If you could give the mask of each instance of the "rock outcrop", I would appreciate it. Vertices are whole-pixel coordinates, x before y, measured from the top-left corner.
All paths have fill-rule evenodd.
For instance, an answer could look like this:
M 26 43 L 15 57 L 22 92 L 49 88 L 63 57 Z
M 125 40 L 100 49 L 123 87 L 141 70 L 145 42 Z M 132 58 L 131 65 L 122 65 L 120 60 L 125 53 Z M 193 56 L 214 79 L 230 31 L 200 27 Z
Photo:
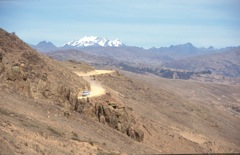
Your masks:
M 38 53 L 22 41 L 14 34 L 9 33 L 1 29 L 0 30 L 0 88 L 23 95 L 30 98 L 39 99 L 49 99 L 55 102 L 63 104 L 67 103 L 71 105 L 75 105 L 77 101 L 77 97 L 79 92 L 85 88 L 89 88 L 89 84 L 85 80 L 78 76 L 73 73 L 67 68 L 60 63 L 42 55 Z
M 0 53 L 0 77 L 1 75 L 4 70 L 4 64 L 2 63 L 3 55 L 4 54 Z
M 134 118 L 129 115 L 124 107 L 119 106 L 114 103 L 110 103 L 106 105 L 100 104 L 102 103 L 97 103 L 95 106 L 95 113 L 100 123 L 107 124 L 111 127 L 118 130 L 119 131 L 126 134 L 133 139 L 139 141 L 139 142 L 143 141 L 144 135 L 143 131 L 137 127 Z
M 75 106 L 75 110 L 81 113 L 83 113 L 94 118 L 98 121 L 111 127 L 112 128 L 117 130 L 127 135 L 133 139 L 140 142 L 143 141 L 144 135 L 144 133 L 137 124 L 137 123 L 132 115 L 128 113 L 124 105 L 117 102 L 111 97 L 107 95 L 104 95 L 104 96 L 93 99 L 80 99 Z

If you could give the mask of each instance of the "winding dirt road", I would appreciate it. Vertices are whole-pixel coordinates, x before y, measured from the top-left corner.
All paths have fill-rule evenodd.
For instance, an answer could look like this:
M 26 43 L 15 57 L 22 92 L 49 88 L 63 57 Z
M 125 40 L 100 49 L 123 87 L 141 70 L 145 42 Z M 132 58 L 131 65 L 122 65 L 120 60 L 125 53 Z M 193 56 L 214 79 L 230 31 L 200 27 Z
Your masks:
M 91 90 L 90 95 L 86 96 L 89 97 L 95 97 L 103 95 L 107 92 L 105 90 L 101 85 L 101 84 L 95 81 L 91 80 L 90 76 L 95 75 L 106 74 L 110 74 L 116 72 L 113 70 L 94 70 L 96 71 L 92 71 L 87 73 L 77 72 L 75 72 L 76 74 L 82 77 L 87 81 L 89 82 L 91 86 Z M 82 92 L 81 91 L 78 97 L 78 99 L 84 98 L 86 97 L 81 96 Z
M 89 72 L 85 73 L 81 72 L 75 72 L 77 75 L 85 77 L 88 76 L 96 75 L 105 74 L 109 74 L 115 72 L 114 70 L 96 70 Z

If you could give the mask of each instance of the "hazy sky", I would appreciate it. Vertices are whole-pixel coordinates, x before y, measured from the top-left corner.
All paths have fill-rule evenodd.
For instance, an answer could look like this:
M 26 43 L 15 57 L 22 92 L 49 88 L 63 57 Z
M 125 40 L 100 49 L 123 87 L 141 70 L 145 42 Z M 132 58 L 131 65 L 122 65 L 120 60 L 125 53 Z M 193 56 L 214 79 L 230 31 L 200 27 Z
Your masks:
M 87 35 L 91 35 L 113 39 L 118 38 L 128 45 L 140 46 L 145 48 L 167 46 L 190 42 L 199 47 L 207 47 L 211 45 L 215 47 L 235 46 L 240 44 L 240 0 L 0 0 L 0 27 L 10 32 L 16 32 L 17 35 L 26 42 L 36 44 L 43 40 L 50 41 L 56 45 L 60 46 L 69 41 L 79 39 Z

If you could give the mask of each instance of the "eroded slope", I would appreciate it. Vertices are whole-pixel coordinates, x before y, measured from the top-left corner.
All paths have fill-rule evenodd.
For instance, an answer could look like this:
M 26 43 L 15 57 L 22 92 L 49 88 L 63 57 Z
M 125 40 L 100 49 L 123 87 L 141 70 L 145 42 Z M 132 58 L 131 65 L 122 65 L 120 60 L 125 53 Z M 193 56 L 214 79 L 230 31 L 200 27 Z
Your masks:
M 239 95 L 240 89 L 238 86 L 217 84 L 213 84 L 190 81 L 174 80 L 164 79 L 151 75 L 140 75 L 127 72 L 123 72 L 130 77 L 123 76 L 122 74 L 101 75 L 96 77 L 95 78 L 103 83 L 114 94 L 128 107 L 133 110 L 144 128 L 145 137 L 143 142 L 147 145 L 167 153 L 192 153 L 213 152 L 218 153 L 235 152 L 239 152 L 240 139 L 239 134 L 240 128 L 239 124 L 240 118 L 239 110 L 240 104 Z

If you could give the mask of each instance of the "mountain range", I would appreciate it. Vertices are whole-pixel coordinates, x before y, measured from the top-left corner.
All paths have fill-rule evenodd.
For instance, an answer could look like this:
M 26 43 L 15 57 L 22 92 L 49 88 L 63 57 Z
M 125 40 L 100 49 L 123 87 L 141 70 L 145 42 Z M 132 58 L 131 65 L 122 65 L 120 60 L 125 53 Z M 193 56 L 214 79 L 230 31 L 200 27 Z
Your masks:
M 151 63 L 157 65 L 179 59 L 189 57 L 201 55 L 208 53 L 213 53 L 218 52 L 218 49 L 214 49 L 213 47 L 205 48 L 198 48 L 190 43 L 183 44 L 177 45 L 172 45 L 168 47 L 164 47 L 156 48 L 145 49 L 140 47 L 132 46 L 128 46 L 124 44 L 118 39 L 112 40 L 106 39 L 108 38 L 103 38 L 91 36 L 92 37 L 84 37 L 78 40 L 66 42 L 63 46 L 57 47 L 50 42 L 43 41 L 37 44 L 38 45 L 34 45 L 28 44 L 32 47 L 40 52 L 44 53 L 48 52 L 73 49 L 82 51 L 88 54 L 102 57 L 106 57 L 111 59 L 115 59 L 121 61 L 128 61 L 136 63 Z
M 119 47 L 117 48 L 126 47 L 135 47 L 143 49 L 143 48 L 135 46 L 131 46 L 125 45 L 122 41 L 118 39 L 110 40 L 107 38 L 103 38 L 95 36 L 86 36 L 78 40 L 75 40 L 69 41 L 62 46 L 56 47 L 53 43 L 45 41 L 42 41 L 35 45 L 31 44 L 28 44 L 32 47 L 36 49 L 42 49 L 42 52 L 46 52 L 55 50 L 56 49 L 74 49 L 79 48 L 79 49 L 91 47 Z M 205 52 L 205 53 L 216 50 L 211 46 L 207 48 L 198 48 L 194 46 L 194 45 L 190 43 L 185 43 L 187 44 L 172 45 L 168 47 L 158 47 L 160 48 L 153 47 L 149 49 L 144 49 L 151 52 L 159 52 L 164 54 L 173 55 L 179 54 L 182 55 L 194 54 L 200 55 Z
M 30 45 L 39 51 L 59 60 L 68 60 L 72 59 L 78 61 L 83 61 L 88 62 L 92 64 L 99 65 L 108 65 L 120 67 L 127 68 L 131 70 L 150 71 L 151 69 L 151 73 L 156 73 L 152 70 L 158 71 L 155 75 L 159 75 L 159 71 L 161 71 L 161 68 L 166 68 L 191 71 L 192 72 L 207 72 L 209 71 L 214 74 L 219 74 L 223 76 L 232 77 L 236 78 L 240 76 L 239 63 L 240 62 L 238 54 L 240 50 L 240 47 L 228 47 L 219 49 L 213 48 L 215 47 L 201 48 L 195 47 L 193 44 L 189 43 L 177 45 L 172 45 L 168 47 L 164 47 L 156 48 L 145 49 L 140 47 L 130 46 L 125 45 L 121 41 L 117 40 L 109 40 L 105 38 L 95 37 L 85 37 L 79 40 L 75 41 L 71 41 L 67 43 L 61 47 L 57 47 L 50 42 L 43 41 L 36 45 Z

